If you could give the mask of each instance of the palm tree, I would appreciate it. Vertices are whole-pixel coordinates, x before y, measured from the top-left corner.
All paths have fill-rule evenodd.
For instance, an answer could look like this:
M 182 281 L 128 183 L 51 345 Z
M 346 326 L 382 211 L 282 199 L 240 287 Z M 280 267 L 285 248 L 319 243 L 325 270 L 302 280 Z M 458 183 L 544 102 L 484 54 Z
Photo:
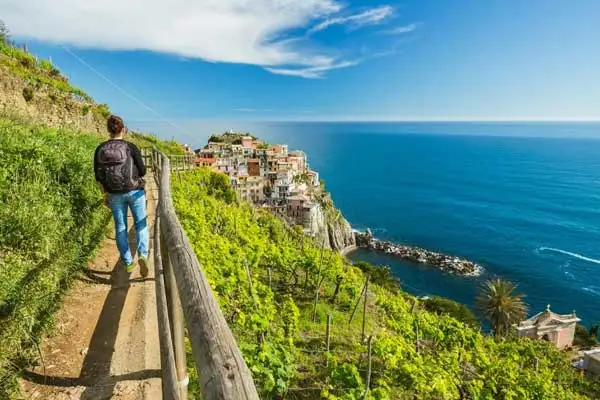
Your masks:
M 515 293 L 516 287 L 513 283 L 505 280 L 497 279 L 487 281 L 481 288 L 477 300 L 477 307 L 482 313 L 485 319 L 489 320 L 496 336 L 502 336 L 506 334 L 512 324 L 516 323 L 525 317 L 527 313 L 527 306 L 523 301 L 524 294 L 520 293 Z

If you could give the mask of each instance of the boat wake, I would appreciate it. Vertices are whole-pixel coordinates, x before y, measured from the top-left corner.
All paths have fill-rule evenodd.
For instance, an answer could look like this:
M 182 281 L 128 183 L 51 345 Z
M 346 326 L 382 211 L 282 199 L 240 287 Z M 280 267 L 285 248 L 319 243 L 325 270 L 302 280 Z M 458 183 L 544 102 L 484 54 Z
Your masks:
M 595 295 L 600 296 L 600 292 L 598 288 L 596 287 L 583 287 L 582 290 Z
M 567 251 L 559 249 L 547 247 L 540 247 L 537 251 L 549 251 L 559 253 L 566 255 L 585 261 L 597 264 L 600 264 L 600 260 L 584 256 L 580 254 Z

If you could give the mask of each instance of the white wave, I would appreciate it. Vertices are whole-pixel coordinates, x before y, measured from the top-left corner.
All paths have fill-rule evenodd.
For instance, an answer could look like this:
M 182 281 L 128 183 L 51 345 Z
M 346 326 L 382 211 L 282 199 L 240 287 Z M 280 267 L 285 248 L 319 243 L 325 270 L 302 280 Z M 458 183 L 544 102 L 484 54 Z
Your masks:
M 575 275 L 572 273 L 568 271 L 564 271 L 564 275 L 568 278 L 573 280 L 575 279 Z
M 542 251 L 549 251 L 564 254 L 582 260 L 597 264 L 600 264 L 600 260 L 588 257 L 585 256 L 577 253 L 571 252 L 565 250 L 547 247 L 541 247 L 537 250 Z
M 599 289 L 595 287 L 582 287 L 581 289 L 584 291 L 600 296 L 600 289 Z

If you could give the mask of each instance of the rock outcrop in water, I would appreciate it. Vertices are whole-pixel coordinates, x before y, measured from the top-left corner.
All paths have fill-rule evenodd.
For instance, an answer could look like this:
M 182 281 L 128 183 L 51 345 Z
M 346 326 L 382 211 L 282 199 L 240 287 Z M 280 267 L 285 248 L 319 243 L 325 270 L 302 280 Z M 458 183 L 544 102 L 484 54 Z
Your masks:
M 366 233 L 355 232 L 356 244 L 358 247 L 391 255 L 407 260 L 436 267 L 447 272 L 463 276 L 477 276 L 481 274 L 483 270 L 481 266 L 473 262 L 457 257 L 431 251 L 416 247 L 397 244 L 391 242 L 378 240 L 374 238 L 371 232 L 367 229 Z

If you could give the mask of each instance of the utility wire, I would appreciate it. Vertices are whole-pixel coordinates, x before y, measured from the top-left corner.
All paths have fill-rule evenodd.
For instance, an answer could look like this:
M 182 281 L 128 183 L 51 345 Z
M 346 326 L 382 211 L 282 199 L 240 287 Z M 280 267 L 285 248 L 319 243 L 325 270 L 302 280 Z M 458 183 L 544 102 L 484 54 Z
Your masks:
M 162 121 L 170 125 L 186 135 L 191 139 L 195 139 L 193 135 L 181 126 L 174 123 L 133 95 L 128 92 L 120 86 L 99 71 L 68 48 L 66 46 L 62 46 L 61 45 L 62 49 L 95 74 L 123 94 L 156 116 Z

